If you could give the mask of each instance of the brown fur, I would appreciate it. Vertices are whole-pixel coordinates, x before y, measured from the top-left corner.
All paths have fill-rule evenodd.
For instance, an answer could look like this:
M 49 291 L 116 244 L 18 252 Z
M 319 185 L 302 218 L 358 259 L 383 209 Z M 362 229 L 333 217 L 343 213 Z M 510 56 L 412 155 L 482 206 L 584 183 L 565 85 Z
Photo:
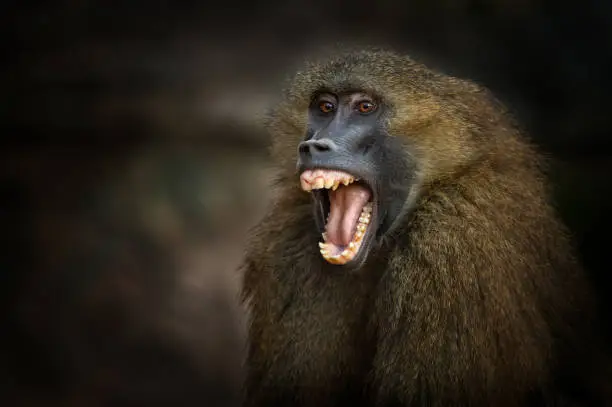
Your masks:
M 296 76 L 284 100 L 272 113 L 269 124 L 274 140 L 272 152 L 278 166 L 277 199 L 253 233 L 244 264 L 243 296 L 250 306 L 251 316 L 247 392 L 247 405 L 351 405 L 384 404 L 444 406 L 457 405 L 523 406 L 531 403 L 554 404 L 560 400 L 556 373 L 564 369 L 568 356 L 581 347 L 581 335 L 589 328 L 591 311 L 586 283 L 568 242 L 567 233 L 551 207 L 539 157 L 502 108 L 486 90 L 474 84 L 433 72 L 408 58 L 384 51 L 366 51 L 347 54 L 312 64 Z M 415 206 L 379 249 L 373 250 L 363 268 L 354 273 L 326 263 L 318 253 L 319 236 L 313 220 L 310 196 L 301 190 L 295 170 L 296 146 L 304 136 L 310 95 L 323 85 L 333 90 L 356 88 L 379 95 L 394 107 L 388 119 L 389 135 L 402 138 L 418 161 L 422 182 Z

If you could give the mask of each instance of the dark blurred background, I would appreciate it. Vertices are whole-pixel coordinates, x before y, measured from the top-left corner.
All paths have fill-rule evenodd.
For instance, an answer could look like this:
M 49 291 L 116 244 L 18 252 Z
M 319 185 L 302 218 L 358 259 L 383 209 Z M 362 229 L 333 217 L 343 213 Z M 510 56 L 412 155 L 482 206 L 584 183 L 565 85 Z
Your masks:
M 266 137 L 257 121 L 289 68 L 311 48 L 328 42 L 345 41 L 392 45 L 443 71 L 475 80 L 493 89 L 513 110 L 534 139 L 553 160 L 551 170 L 559 210 L 571 228 L 582 257 L 603 301 L 604 316 L 611 290 L 608 230 L 612 224 L 610 194 L 612 183 L 612 74 L 612 1 L 598 0 L 566 3 L 520 0 L 325 1 L 207 2 L 65 0 L 46 3 L 4 2 L 0 14 L 3 49 L 0 172 L 3 265 L 0 270 L 0 406 L 234 406 L 237 401 L 244 341 L 244 315 L 236 301 L 239 262 L 246 230 L 266 206 Z

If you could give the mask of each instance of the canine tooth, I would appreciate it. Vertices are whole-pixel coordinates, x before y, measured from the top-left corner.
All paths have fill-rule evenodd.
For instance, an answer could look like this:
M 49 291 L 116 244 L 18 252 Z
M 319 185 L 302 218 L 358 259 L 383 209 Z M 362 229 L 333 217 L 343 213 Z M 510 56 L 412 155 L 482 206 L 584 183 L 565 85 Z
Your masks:
M 325 243 L 321 242 L 319 242 L 319 246 L 322 250 L 323 249 L 327 248 L 327 245 Z
M 339 182 L 340 181 L 336 180 L 333 185 L 332 188 L 333 192 L 334 191 L 338 188 L 339 184 Z
M 324 185 L 326 189 L 327 189 L 331 188 L 334 183 L 334 180 L 330 178 L 326 178 L 325 180 L 325 184 Z
M 310 170 L 306 170 L 301 174 L 300 178 L 307 181 L 310 181 L 312 177 L 312 171 Z

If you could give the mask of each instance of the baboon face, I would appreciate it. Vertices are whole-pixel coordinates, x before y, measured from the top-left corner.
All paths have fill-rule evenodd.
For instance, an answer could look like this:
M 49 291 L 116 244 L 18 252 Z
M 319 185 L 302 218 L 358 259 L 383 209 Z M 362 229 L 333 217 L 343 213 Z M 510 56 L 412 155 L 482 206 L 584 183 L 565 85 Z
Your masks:
M 313 93 L 308 111 L 307 131 L 303 141 L 298 144 L 297 166 L 303 191 L 312 193 L 315 219 L 324 241 L 319 243 L 321 254 L 326 261 L 332 264 L 358 267 L 366 260 L 368 253 L 398 215 L 406 199 L 410 184 L 406 179 L 412 179 L 409 156 L 396 139 L 387 133 L 384 120 L 389 107 L 384 101 L 372 94 L 358 90 L 346 90 L 338 91 L 320 90 Z

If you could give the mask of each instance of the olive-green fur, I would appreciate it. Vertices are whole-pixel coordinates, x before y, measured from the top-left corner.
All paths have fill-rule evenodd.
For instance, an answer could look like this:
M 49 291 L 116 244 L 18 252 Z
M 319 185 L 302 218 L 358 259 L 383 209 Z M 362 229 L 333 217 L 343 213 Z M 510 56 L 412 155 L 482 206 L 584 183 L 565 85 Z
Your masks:
M 385 50 L 339 54 L 307 64 L 295 77 L 281 103 L 272 110 L 268 124 L 273 140 L 272 152 L 277 166 L 276 196 L 266 216 L 253 231 L 243 265 L 243 297 L 250 309 L 247 405 L 335 405 L 382 404 L 446 406 L 523 406 L 535 400 L 553 405 L 558 399 L 556 372 L 563 370 L 571 351 L 584 348 L 592 312 L 588 285 L 573 253 L 567 233 L 551 206 L 540 157 L 499 103 L 481 86 L 434 72 L 408 58 Z M 351 271 L 325 263 L 318 251 L 319 234 L 316 228 L 309 194 L 301 190 L 295 167 L 298 143 L 304 138 L 312 94 L 321 89 L 332 91 L 361 90 L 377 96 L 389 110 L 384 120 L 389 137 L 398 137 L 416 159 L 422 182 L 417 202 L 393 232 L 385 237 L 382 246 L 373 250 L 361 270 Z

